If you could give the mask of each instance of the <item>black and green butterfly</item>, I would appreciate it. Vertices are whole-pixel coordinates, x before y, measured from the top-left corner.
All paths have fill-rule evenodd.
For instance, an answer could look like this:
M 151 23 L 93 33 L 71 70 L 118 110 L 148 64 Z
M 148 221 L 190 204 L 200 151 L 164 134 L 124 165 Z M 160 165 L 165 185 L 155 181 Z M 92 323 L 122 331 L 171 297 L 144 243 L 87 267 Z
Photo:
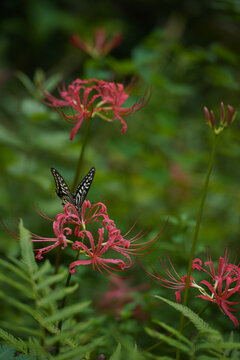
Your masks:
M 90 170 L 78 186 L 75 193 L 72 193 L 69 188 L 67 184 L 63 178 L 56 169 L 52 168 L 51 169 L 55 182 L 56 186 L 56 193 L 62 201 L 62 205 L 64 205 L 68 203 L 70 203 L 75 206 L 78 212 L 79 212 L 89 190 L 95 174 L 95 167 L 92 167 Z

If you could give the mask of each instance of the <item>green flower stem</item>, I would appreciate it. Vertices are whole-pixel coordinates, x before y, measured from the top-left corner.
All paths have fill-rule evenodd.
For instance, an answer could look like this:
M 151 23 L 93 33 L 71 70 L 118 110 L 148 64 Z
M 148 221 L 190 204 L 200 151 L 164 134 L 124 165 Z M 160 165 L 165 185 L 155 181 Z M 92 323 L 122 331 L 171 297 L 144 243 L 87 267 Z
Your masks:
M 78 160 L 77 167 L 75 174 L 74 180 L 72 186 L 72 191 L 74 191 L 78 185 L 79 177 L 81 171 L 83 160 L 85 150 L 87 143 L 89 139 L 90 131 L 92 122 L 92 118 L 91 118 L 87 121 L 87 125 L 84 137 L 83 142 L 81 149 L 80 155 Z
M 71 276 L 72 274 L 69 272 L 66 282 L 65 287 L 66 288 L 70 286 Z M 60 305 L 59 310 L 62 310 L 65 306 L 67 295 L 62 299 L 61 307 Z M 60 348 L 60 342 L 58 342 L 56 348 L 56 354 L 59 354 Z M 58 329 L 60 332 L 62 328 L 62 324 L 63 322 L 61 319 L 58 324 Z M 75 261 L 77 261 L 79 259 L 80 255 L 80 250 L 79 250 L 76 257 Z
M 194 258 L 197 241 L 203 212 L 206 197 L 208 189 L 209 181 L 213 166 L 214 162 L 217 140 L 218 136 L 215 133 L 214 137 L 212 149 L 210 157 L 209 162 L 206 178 L 204 184 L 202 193 L 202 197 L 198 213 L 196 225 L 190 254 L 188 264 L 188 269 L 187 274 L 186 285 L 184 293 L 183 305 L 187 305 L 189 291 L 190 275 L 191 277 L 192 267 L 192 262 Z M 180 333 L 182 333 L 184 325 L 184 316 L 182 313 L 180 320 L 180 324 L 179 329 Z M 180 350 L 177 350 L 176 355 L 176 360 L 180 360 Z

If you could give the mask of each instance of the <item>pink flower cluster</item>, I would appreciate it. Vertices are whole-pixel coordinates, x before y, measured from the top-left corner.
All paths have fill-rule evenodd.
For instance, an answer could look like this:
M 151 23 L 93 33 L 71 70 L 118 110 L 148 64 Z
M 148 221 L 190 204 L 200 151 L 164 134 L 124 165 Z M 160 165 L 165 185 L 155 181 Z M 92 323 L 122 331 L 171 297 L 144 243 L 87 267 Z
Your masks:
M 236 301 L 230 300 L 234 295 L 238 296 L 238 300 L 239 300 L 240 290 L 240 264 L 229 263 L 229 254 L 226 248 L 224 256 L 219 258 L 218 265 L 216 269 L 210 255 L 208 257 L 208 261 L 204 262 L 198 258 L 194 259 L 192 265 L 192 269 L 200 271 L 208 276 L 210 280 L 203 279 L 198 284 L 193 276 L 191 276 L 189 286 L 196 289 L 201 293 L 196 296 L 203 299 L 217 304 L 221 311 L 228 316 L 235 326 L 239 326 L 239 321 L 232 313 L 240 310 L 233 307 L 235 305 L 239 305 L 240 301 Z M 185 290 L 186 284 L 187 274 L 182 277 L 180 277 L 169 258 L 168 259 L 171 269 L 167 267 L 164 261 L 160 262 L 161 265 L 167 278 L 162 276 L 153 269 L 153 274 L 145 270 L 150 276 L 151 278 L 162 286 L 176 290 L 175 294 L 177 302 L 181 302 L 181 292 Z
M 38 213 L 43 217 L 53 223 L 53 227 L 54 237 L 44 237 L 31 233 L 31 238 L 32 242 L 50 243 L 50 245 L 35 249 L 37 259 L 43 259 L 43 255 L 60 246 L 63 251 L 70 244 L 77 254 L 77 259 L 70 264 L 69 269 L 70 273 L 75 274 L 77 266 L 86 265 L 92 265 L 93 269 L 101 272 L 122 271 L 131 267 L 133 263 L 131 255 L 143 255 L 147 249 L 153 245 L 158 239 L 160 234 L 153 239 L 142 243 L 137 242 L 146 234 L 141 231 L 130 239 L 126 239 L 134 226 L 123 236 L 113 221 L 109 218 L 106 206 L 102 203 L 97 203 L 92 206 L 90 202 L 85 200 L 79 214 L 73 205 L 68 203 L 64 207 L 63 212 L 56 215 L 55 220 L 50 219 L 41 211 Z M 86 229 L 90 223 L 95 223 L 98 229 L 96 234 Z M 14 232 L 10 232 L 14 237 L 19 238 L 19 234 Z M 84 258 L 79 259 L 80 256 Z
M 88 120 L 96 116 L 96 115 L 102 119 L 111 122 L 113 118 L 119 120 L 122 124 L 122 128 L 120 132 L 123 133 L 127 130 L 127 125 L 124 119 L 127 116 L 136 112 L 146 105 L 150 98 L 150 95 L 145 94 L 142 99 L 136 102 L 130 107 L 124 107 L 123 105 L 129 97 L 129 94 L 133 88 L 131 82 L 125 90 L 123 83 L 117 83 L 94 79 L 86 80 L 76 79 L 66 88 L 63 84 L 62 89 L 59 89 L 60 99 L 53 96 L 48 91 L 44 90 L 44 94 L 46 99 L 45 103 L 53 108 L 69 122 L 75 124 L 70 136 L 71 141 L 82 124 L 84 120 Z M 64 112 L 63 108 L 67 107 L 70 108 L 71 114 Z

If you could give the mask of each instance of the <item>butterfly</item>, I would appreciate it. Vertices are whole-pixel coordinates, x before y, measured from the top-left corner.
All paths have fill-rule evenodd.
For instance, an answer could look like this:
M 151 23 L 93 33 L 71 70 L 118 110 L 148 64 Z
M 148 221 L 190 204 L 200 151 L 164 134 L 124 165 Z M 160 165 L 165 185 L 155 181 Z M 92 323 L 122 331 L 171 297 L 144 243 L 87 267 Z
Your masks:
M 62 205 L 64 205 L 68 203 L 70 203 L 75 206 L 78 212 L 79 212 L 84 201 L 86 197 L 92 182 L 95 174 L 95 167 L 92 167 L 90 170 L 80 183 L 77 188 L 75 193 L 72 193 L 69 188 L 67 184 L 63 178 L 55 168 L 51 168 L 51 171 L 53 175 L 55 181 L 56 187 L 56 193 L 62 201 Z

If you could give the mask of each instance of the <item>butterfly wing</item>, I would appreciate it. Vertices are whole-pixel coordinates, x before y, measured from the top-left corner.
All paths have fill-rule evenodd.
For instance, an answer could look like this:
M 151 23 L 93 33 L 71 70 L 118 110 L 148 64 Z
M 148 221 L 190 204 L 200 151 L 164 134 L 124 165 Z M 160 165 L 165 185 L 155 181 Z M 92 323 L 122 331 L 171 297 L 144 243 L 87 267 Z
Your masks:
M 75 205 L 74 197 L 64 179 L 63 178 L 56 169 L 52 168 L 51 167 L 51 171 L 53 175 L 55 181 L 56 187 L 56 194 L 58 195 L 62 202 L 62 205 L 64 205 L 68 203 Z
M 95 167 L 92 167 L 88 173 L 83 179 L 79 185 L 78 186 L 74 195 L 74 200 L 76 208 L 79 211 L 86 197 L 89 190 L 95 174 Z

